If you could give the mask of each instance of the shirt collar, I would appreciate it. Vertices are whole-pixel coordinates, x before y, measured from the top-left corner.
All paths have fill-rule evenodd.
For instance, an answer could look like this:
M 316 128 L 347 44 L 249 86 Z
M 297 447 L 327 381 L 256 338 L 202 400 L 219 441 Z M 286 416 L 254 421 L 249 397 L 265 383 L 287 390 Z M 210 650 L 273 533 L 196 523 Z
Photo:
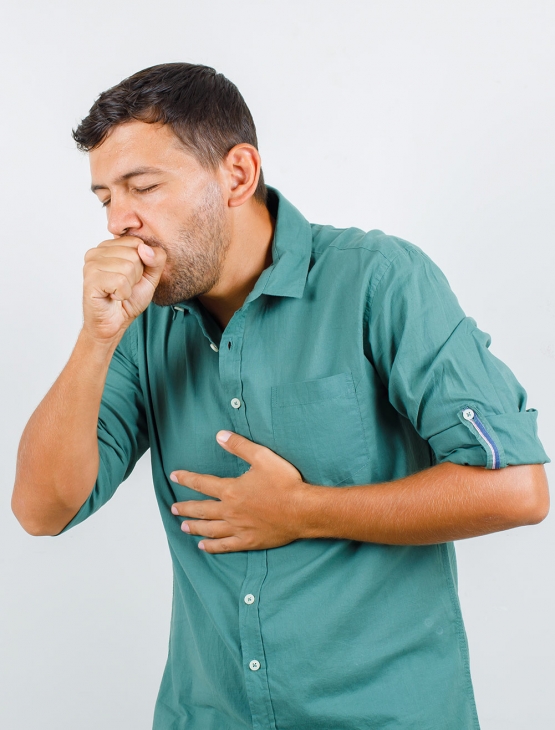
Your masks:
M 267 185 L 268 193 L 268 208 L 276 220 L 272 249 L 272 264 L 267 270 L 268 274 L 261 293 L 278 296 L 286 296 L 301 298 L 304 291 L 312 249 L 312 229 L 310 224 L 297 208 L 290 203 L 276 188 Z
M 274 187 L 267 185 L 268 194 L 267 207 L 276 221 L 272 243 L 272 264 L 261 273 L 254 287 L 245 300 L 245 304 L 255 299 L 261 294 L 301 298 L 305 287 L 312 250 L 312 230 L 311 225 L 298 210 Z M 174 310 L 191 311 L 198 311 L 199 300 L 195 297 L 172 306 Z

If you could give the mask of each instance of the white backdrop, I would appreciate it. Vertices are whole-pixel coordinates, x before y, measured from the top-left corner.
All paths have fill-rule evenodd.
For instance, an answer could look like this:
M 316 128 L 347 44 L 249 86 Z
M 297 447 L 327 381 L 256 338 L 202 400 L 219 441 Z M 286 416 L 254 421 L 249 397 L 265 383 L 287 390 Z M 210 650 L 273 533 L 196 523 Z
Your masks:
M 9 510 L 17 445 L 25 423 L 66 362 L 81 326 L 81 270 L 85 251 L 107 237 L 103 212 L 89 191 L 88 159 L 75 149 L 70 133 L 100 92 L 141 68 L 160 62 L 186 61 L 214 66 L 239 86 L 256 121 L 266 182 L 277 187 L 312 222 L 383 229 L 422 247 L 444 270 L 464 309 L 493 337 L 491 351 L 507 362 L 528 390 L 528 406 L 539 409 L 539 433 L 547 451 L 555 461 L 554 205 L 555 184 L 554 3 L 535 0 L 398 1 L 306 0 L 212 2 L 121 0 L 27 2 L 4 5 L 0 32 L 2 203 L 1 305 L 2 379 L 0 550 L 1 586 L 0 727 L 12 730 L 148 730 L 167 650 L 171 593 L 170 557 L 153 494 L 147 454 L 110 503 L 92 518 L 59 538 L 27 536 Z M 541 524 L 457 543 L 461 600 L 469 638 L 476 698 L 483 730 L 551 729 L 553 725 L 555 574 L 553 516 Z

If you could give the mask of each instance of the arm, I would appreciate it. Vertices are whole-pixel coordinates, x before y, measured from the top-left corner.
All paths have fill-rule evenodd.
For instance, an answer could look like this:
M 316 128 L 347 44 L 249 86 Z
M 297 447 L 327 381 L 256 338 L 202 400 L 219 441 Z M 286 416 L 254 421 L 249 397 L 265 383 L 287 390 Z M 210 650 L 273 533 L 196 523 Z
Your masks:
M 389 544 L 431 544 L 478 536 L 515 527 L 539 523 L 547 516 L 549 509 L 549 495 L 545 470 L 542 464 L 511 466 L 499 471 L 486 470 L 482 467 L 465 466 L 449 463 L 443 463 L 399 480 L 381 484 L 337 488 L 329 487 L 315 487 L 307 492 L 302 504 L 300 530 L 302 537 L 342 538 Z
M 30 419 L 20 441 L 15 482 L 12 499 L 12 511 L 26 531 L 34 535 L 54 535 L 59 533 L 80 508 L 93 489 L 100 467 L 98 428 L 99 410 L 109 368 L 117 348 L 130 324 L 146 307 L 151 300 L 165 263 L 165 252 L 158 248 L 149 259 L 147 245 L 138 254 L 140 240 L 132 236 L 104 242 L 86 254 L 84 272 L 84 325 L 68 363 Z
M 252 465 L 250 470 L 235 480 L 214 481 L 215 477 L 177 471 L 179 483 L 219 498 L 221 502 L 186 502 L 176 505 L 176 514 L 202 521 L 186 521 L 191 533 L 217 539 L 202 541 L 208 552 L 274 547 L 302 537 L 332 537 L 393 544 L 426 544 L 485 534 L 541 521 L 548 513 L 549 499 L 543 463 L 549 461 L 536 434 L 536 410 L 526 408 L 526 393 L 507 366 L 489 352 L 489 337 L 465 316 L 441 271 L 415 247 L 407 247 L 393 260 L 369 291 L 364 323 L 364 351 L 383 383 L 383 395 L 429 446 L 434 466 L 405 477 L 382 483 L 335 487 L 304 484 L 300 472 L 276 454 L 234 433 L 222 446 Z
M 173 473 L 172 480 L 218 500 L 194 500 L 176 503 L 171 511 L 185 519 L 181 527 L 186 533 L 212 538 L 200 542 L 198 546 L 210 553 L 278 547 L 302 538 L 331 538 L 400 545 L 430 544 L 477 536 L 539 522 L 545 518 L 549 509 L 549 495 L 543 464 L 509 466 L 501 470 L 488 470 L 482 467 L 464 466 L 447 462 L 391 482 L 346 487 L 320 486 L 306 483 L 294 466 L 271 450 L 233 432 L 226 441 L 218 439 L 221 446 L 250 464 L 251 468 L 238 478 L 223 478 L 180 470 Z
M 97 418 L 106 375 L 117 342 L 103 344 L 95 341 L 83 330 L 80 334 L 69 361 L 58 378 L 31 417 L 22 435 L 18 452 L 16 477 L 12 500 L 12 510 L 24 529 L 32 535 L 56 534 L 72 518 L 93 488 L 98 473 L 99 459 L 97 435 Z

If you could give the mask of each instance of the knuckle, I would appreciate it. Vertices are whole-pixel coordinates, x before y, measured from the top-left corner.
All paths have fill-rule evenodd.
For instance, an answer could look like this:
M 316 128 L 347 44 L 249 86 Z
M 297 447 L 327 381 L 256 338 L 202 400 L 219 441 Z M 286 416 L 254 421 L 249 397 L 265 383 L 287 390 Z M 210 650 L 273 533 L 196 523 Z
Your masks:
M 134 263 L 126 259 L 121 259 L 120 270 L 126 277 L 134 277 L 135 269 Z
M 98 244 L 97 249 L 109 246 L 112 246 L 116 244 L 116 239 L 106 239 Z
M 219 537 L 218 533 L 218 529 L 213 525 L 207 525 L 204 530 L 204 534 L 208 537 L 213 538 L 217 538 Z
M 262 449 L 261 447 L 261 449 L 257 449 L 251 459 L 251 463 L 252 467 L 256 467 L 261 466 L 263 462 L 266 455 Z
M 223 512 L 222 516 L 227 522 L 231 522 L 236 523 L 237 519 L 239 516 L 234 508 L 228 506 Z
M 113 280 L 116 286 L 117 290 L 123 292 L 127 291 L 131 292 L 131 286 L 129 281 L 127 277 L 122 272 L 118 272 L 113 274 Z
M 229 484 L 225 484 L 222 489 L 221 496 L 222 501 L 233 501 L 234 497 L 234 491 L 233 485 Z
M 135 279 L 138 272 L 137 262 L 127 259 L 124 268 L 127 274 L 130 279 Z

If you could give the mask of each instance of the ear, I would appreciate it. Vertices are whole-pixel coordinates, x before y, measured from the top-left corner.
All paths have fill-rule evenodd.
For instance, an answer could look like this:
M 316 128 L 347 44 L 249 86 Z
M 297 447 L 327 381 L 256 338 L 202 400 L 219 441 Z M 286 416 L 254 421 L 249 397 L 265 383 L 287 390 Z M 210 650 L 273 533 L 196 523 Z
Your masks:
M 252 197 L 258 184 L 261 168 L 261 159 L 258 151 L 253 145 L 246 143 L 241 143 L 232 148 L 221 163 L 221 172 L 223 176 L 224 186 L 227 196 L 229 207 L 237 207 L 242 205 Z

